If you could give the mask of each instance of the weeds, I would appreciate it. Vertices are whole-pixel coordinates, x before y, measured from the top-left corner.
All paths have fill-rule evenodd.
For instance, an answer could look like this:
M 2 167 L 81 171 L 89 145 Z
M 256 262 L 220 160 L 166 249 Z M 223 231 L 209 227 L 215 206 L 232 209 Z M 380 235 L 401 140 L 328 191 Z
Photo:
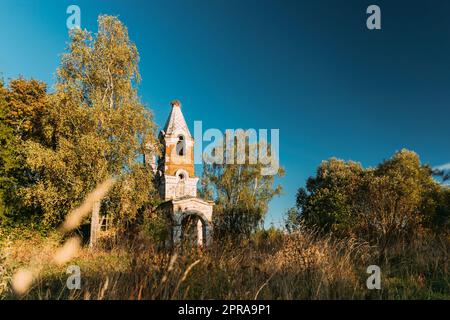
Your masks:
M 388 248 L 381 262 L 378 248 L 354 239 L 334 239 L 303 231 L 289 235 L 280 233 L 275 237 L 246 241 L 239 243 L 214 244 L 206 250 L 160 250 L 144 239 L 138 238 L 132 243 L 121 242 L 108 249 L 99 248 L 95 250 L 81 249 L 77 257 L 69 262 L 48 264 L 41 269 L 28 293 L 23 296 L 16 296 L 11 289 L 11 275 L 21 267 L 39 259 L 49 259 L 62 241 L 56 237 L 43 238 L 37 235 L 26 239 L 1 240 L 0 296 L 4 299 L 238 299 L 450 299 L 449 254 L 449 239 L 445 237 L 420 237 L 406 245 L 397 244 Z M 372 264 L 379 264 L 382 271 L 382 290 L 368 290 L 365 285 L 367 277 L 366 268 Z M 81 290 L 66 289 L 66 267 L 74 264 L 81 267 Z

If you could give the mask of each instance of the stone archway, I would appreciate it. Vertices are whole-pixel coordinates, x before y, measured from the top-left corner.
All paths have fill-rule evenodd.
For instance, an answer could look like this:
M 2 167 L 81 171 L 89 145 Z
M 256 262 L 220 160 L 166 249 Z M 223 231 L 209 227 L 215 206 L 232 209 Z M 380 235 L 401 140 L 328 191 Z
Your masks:
M 179 215 L 177 219 L 176 217 L 173 239 L 174 244 L 180 243 L 185 244 L 192 246 L 200 246 L 204 247 L 209 245 L 211 240 L 210 235 L 211 226 L 208 220 L 201 212 L 193 211 L 189 211 Z

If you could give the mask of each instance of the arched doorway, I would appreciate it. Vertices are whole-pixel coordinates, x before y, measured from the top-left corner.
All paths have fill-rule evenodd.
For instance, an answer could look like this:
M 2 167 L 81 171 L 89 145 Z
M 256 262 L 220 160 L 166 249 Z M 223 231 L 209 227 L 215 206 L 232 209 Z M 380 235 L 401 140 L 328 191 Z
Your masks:
M 194 212 L 191 212 L 184 214 L 181 220 L 181 242 L 183 246 L 194 247 L 204 247 L 207 243 L 208 238 L 209 234 L 209 225 L 207 221 L 201 214 Z

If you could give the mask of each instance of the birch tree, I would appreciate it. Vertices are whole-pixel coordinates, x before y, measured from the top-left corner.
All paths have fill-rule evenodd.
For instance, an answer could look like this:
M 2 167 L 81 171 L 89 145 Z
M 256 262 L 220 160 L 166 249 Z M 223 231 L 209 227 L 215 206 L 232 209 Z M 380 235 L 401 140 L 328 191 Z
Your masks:
M 155 127 L 151 113 L 140 100 L 137 89 L 140 78 L 138 67 L 139 55 L 136 46 L 129 38 L 127 29 L 115 16 L 100 16 L 98 22 L 98 32 L 93 34 L 85 30 L 74 29 L 66 52 L 62 57 L 60 66 L 57 71 L 57 81 L 54 92 L 49 99 L 48 132 L 53 143 L 50 147 L 31 141 L 26 144 L 27 164 L 33 171 L 37 178 L 35 184 L 22 190 L 29 205 L 35 206 L 41 212 L 44 223 L 52 226 L 60 222 L 64 215 L 79 204 L 86 195 L 99 183 L 110 177 L 117 177 L 118 182 L 103 204 L 101 210 L 114 215 L 116 221 L 126 221 L 133 220 L 139 209 L 148 199 L 153 190 L 151 170 L 142 165 L 139 161 L 146 145 L 155 143 Z

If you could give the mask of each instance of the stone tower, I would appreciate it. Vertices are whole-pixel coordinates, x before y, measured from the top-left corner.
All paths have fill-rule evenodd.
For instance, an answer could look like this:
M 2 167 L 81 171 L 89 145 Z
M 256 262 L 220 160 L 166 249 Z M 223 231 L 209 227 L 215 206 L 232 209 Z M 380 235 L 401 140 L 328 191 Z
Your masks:
M 212 212 L 213 202 L 197 198 L 197 185 L 199 178 L 195 176 L 194 157 L 194 140 L 191 135 L 181 110 L 181 104 L 177 99 L 171 103 L 172 109 L 170 114 L 163 129 L 159 134 L 159 138 L 163 146 L 163 151 L 157 165 L 158 190 L 165 202 L 161 204 L 160 208 L 166 212 L 173 224 L 172 243 L 175 244 L 188 237 L 196 243 L 201 246 L 209 244 L 211 240 L 212 218 Z

